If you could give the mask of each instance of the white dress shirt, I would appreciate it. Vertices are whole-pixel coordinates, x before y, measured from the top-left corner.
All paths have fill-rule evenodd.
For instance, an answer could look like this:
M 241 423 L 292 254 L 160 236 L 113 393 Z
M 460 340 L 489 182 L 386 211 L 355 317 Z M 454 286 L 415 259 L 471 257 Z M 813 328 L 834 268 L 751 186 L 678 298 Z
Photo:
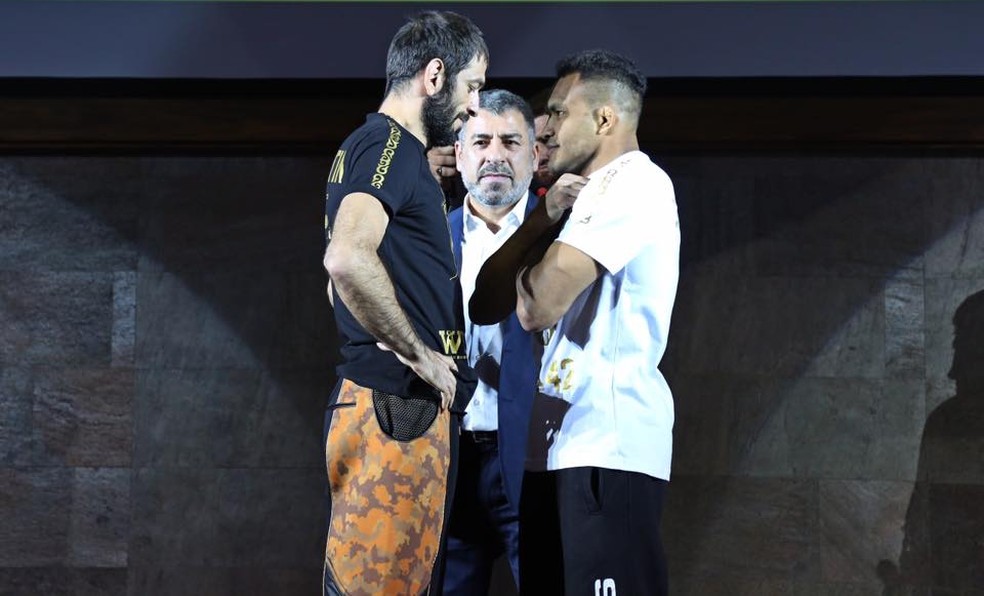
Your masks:
M 472 209 L 468 198 L 464 201 L 463 212 L 462 259 L 460 277 L 463 296 L 468 363 L 477 371 L 478 385 L 466 409 L 462 425 L 465 430 L 482 431 L 498 430 L 498 409 L 497 404 L 499 372 L 503 339 L 502 323 L 484 326 L 473 324 L 468 311 L 468 303 L 474 291 L 477 276 L 486 259 L 502 246 L 523 222 L 529 195 L 525 194 L 499 222 L 500 229 L 494 234 L 485 222 L 476 215 Z

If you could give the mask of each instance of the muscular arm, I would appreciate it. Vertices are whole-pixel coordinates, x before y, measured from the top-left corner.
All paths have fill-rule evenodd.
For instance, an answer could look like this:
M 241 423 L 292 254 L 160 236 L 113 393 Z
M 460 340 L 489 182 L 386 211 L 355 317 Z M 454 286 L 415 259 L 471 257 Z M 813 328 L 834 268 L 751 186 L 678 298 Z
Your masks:
M 515 232 L 483 265 L 477 277 L 475 289 L 469 302 L 469 316 L 474 323 L 481 325 L 495 324 L 504 319 L 515 309 L 517 302 L 516 287 L 514 281 L 519 270 L 532 261 L 538 261 L 560 230 L 560 222 L 552 222 L 548 219 L 542 206 L 538 206 Z
M 564 174 L 512 236 L 483 265 L 476 280 L 475 290 L 469 302 L 469 315 L 472 321 L 481 325 L 495 324 L 504 319 L 517 307 L 516 278 L 521 269 L 539 262 L 561 230 L 563 213 L 570 207 L 588 179 L 570 174 Z
M 518 298 L 516 308 L 517 316 L 523 328 L 529 331 L 537 331 L 554 325 L 569 308 L 575 299 L 596 279 L 602 274 L 604 268 L 581 250 L 560 242 L 553 242 L 539 261 L 531 266 L 523 268 L 517 276 L 515 286 Z
M 324 265 L 331 278 L 333 287 L 358 322 L 375 337 L 390 346 L 397 353 L 408 358 L 414 357 L 425 347 L 416 334 L 408 318 L 398 303 L 391 279 L 377 253 L 389 219 L 381 204 L 371 196 L 360 193 L 353 193 L 343 199 L 335 218 L 331 240 L 326 251 Z
M 455 382 L 451 372 L 455 367 L 451 359 L 437 353 L 426 346 L 416 333 L 409 319 L 398 302 L 392 281 L 377 252 L 389 221 L 389 217 L 380 202 L 370 195 L 362 193 L 353 193 L 343 198 L 334 219 L 332 238 L 325 253 L 324 265 L 330 276 L 333 293 L 337 293 L 359 324 L 388 347 L 423 379 L 445 394 L 446 401 L 453 397 Z

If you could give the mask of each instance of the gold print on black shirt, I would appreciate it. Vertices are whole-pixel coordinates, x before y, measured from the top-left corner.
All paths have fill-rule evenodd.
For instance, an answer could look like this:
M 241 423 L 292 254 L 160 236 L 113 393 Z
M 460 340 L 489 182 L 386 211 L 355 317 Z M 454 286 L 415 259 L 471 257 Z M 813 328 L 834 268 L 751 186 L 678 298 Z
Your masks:
M 443 345 L 444 353 L 453 358 L 458 359 L 466 357 L 461 352 L 464 336 L 464 332 L 460 330 L 439 330 Z
M 377 189 L 381 189 L 397 147 L 403 134 L 394 122 L 389 121 L 390 130 L 390 134 L 374 173 L 370 185 Z
M 332 164 L 328 179 L 328 183 L 334 183 L 338 184 L 342 183 L 344 172 L 344 164 L 345 150 L 338 150 Z

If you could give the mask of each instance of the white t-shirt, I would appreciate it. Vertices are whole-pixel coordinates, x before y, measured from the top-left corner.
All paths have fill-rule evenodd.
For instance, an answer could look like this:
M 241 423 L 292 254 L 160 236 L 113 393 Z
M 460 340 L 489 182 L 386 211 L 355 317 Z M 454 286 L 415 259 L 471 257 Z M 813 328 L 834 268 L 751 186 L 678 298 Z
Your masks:
M 595 172 L 580 193 L 557 240 L 589 255 L 606 270 L 580 294 L 555 326 L 546 343 L 531 428 L 527 468 L 552 470 L 588 466 L 637 472 L 668 480 L 670 474 L 674 415 L 672 393 L 657 367 L 664 353 L 679 274 L 680 227 L 671 179 L 642 152 L 634 151 L 621 156 Z
M 487 224 L 474 213 L 466 197 L 463 208 L 462 260 L 460 278 L 463 297 L 467 352 L 469 363 L 477 372 L 478 384 L 466 408 L 462 424 L 464 430 L 487 431 L 498 430 L 498 390 L 504 323 L 483 326 L 472 324 L 468 310 L 468 303 L 474 291 L 477 276 L 484 262 L 503 245 L 508 238 L 515 232 L 524 220 L 529 194 L 525 194 L 499 222 L 500 228 L 495 234 L 488 228 Z

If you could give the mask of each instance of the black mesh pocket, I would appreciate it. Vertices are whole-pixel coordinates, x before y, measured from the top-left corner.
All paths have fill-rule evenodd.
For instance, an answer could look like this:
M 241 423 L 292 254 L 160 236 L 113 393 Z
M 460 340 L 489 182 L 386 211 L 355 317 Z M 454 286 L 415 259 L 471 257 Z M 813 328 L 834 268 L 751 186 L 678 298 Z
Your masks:
M 400 441 L 408 441 L 418 438 L 424 434 L 434 421 L 438 413 L 438 403 L 432 399 L 416 397 L 404 397 L 379 391 L 373 390 L 372 394 L 375 414 L 379 425 L 382 431 L 393 439 Z

